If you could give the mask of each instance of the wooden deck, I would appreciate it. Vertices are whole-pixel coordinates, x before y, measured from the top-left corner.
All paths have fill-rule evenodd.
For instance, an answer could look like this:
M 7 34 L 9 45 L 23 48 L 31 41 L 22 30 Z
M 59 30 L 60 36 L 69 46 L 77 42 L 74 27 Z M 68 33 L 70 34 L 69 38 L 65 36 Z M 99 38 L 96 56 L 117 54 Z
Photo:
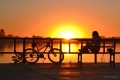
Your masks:
M 116 67 L 110 67 L 109 64 L 101 64 L 85 63 L 83 64 L 83 68 L 78 68 L 76 63 L 70 64 L 63 63 L 59 66 L 54 64 L 49 64 L 51 63 L 45 64 L 41 63 L 39 64 L 32 64 L 34 65 L 28 64 L 0 64 L 0 80 L 17 80 L 15 79 L 20 80 L 120 80 L 120 64 L 118 63 L 117 62 Z

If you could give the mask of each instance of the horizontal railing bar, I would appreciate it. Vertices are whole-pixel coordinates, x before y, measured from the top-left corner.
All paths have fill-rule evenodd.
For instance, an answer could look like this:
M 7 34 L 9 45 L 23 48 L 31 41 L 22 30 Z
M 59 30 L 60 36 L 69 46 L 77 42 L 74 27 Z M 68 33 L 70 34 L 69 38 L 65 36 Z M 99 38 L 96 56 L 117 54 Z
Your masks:
M 51 40 L 49 39 L 56 40 L 68 40 L 64 38 L 10 38 L 0 37 L 0 39 L 40 39 Z M 114 41 L 112 40 L 119 41 L 120 41 L 120 38 L 102 38 L 101 41 L 112 41 L 110 40 Z M 79 40 L 77 41 L 81 40 L 88 41 L 92 39 L 90 38 L 72 38 L 69 40 Z
M 93 53 L 89 52 L 91 53 L 81 53 L 84 54 L 109 54 L 111 53 L 105 52 Z M 71 53 L 67 52 L 62 52 L 65 54 L 79 54 L 79 52 L 69 52 Z M 15 54 L 15 52 L 0 52 L 0 54 L 4 54 L 2 53 L 7 54 Z M 115 54 L 120 54 L 120 52 L 115 52 Z M 43 54 L 48 54 L 48 52 L 46 52 Z M 43 53 L 44 52 L 37 52 L 39 53 Z M 24 52 L 20 52 L 18 53 L 22 53 Z M 59 54 L 58 52 L 57 54 Z

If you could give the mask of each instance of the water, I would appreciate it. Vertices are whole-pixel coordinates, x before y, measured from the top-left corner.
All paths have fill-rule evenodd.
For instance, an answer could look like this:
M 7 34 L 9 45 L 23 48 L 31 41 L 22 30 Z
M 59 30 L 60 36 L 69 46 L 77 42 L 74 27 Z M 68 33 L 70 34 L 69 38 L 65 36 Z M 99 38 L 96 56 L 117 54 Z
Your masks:
M 62 50 L 63 52 L 67 52 L 67 54 L 65 54 L 64 61 L 62 62 L 68 62 L 66 63 L 73 62 L 71 63 L 77 62 L 77 54 L 70 54 L 69 51 L 69 45 L 67 43 L 63 43 L 65 44 L 62 44 Z M 13 63 L 12 58 L 12 57 L 14 54 L 15 53 L 11 54 L 6 54 L 0 53 L 0 63 Z M 13 52 L 14 50 L 14 46 L 12 42 L 7 44 L 2 44 L 0 47 L 0 52 Z M 109 54 L 98 54 L 97 57 L 98 57 L 97 61 L 100 62 L 109 62 Z M 92 54 L 83 54 L 83 62 L 94 62 L 94 55 Z M 70 47 L 71 45 L 70 50 L 70 52 L 78 52 L 78 49 L 80 49 L 80 44 L 71 44 Z M 17 49 L 16 47 L 16 51 L 20 52 L 24 51 L 23 50 L 22 46 L 23 47 L 22 43 L 18 42 L 16 45 Z M 49 58 L 48 60 L 47 54 L 45 54 L 46 60 L 41 59 L 37 62 L 40 63 L 50 63 Z M 116 59 L 115 60 L 116 62 L 120 62 L 120 54 L 116 54 L 115 57 Z M 120 52 L 120 44 L 117 44 L 116 49 L 117 52 Z M 53 45 L 54 48 L 60 48 L 60 45 L 56 43 L 56 44 Z M 27 47 L 25 48 L 30 48 L 31 46 L 30 42 L 29 44 L 28 42 L 25 46 Z M 39 47 L 41 47 L 45 44 L 41 43 L 43 44 L 39 45 Z M 103 49 L 99 50 L 102 51 L 102 50 Z

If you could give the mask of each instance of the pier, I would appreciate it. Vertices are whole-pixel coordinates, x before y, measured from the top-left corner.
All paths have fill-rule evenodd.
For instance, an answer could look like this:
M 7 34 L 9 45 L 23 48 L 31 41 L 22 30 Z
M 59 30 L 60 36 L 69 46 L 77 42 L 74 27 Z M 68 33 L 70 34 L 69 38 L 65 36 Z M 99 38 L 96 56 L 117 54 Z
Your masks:
M 2 43 L 10 43 L 15 46 L 13 46 L 14 48 L 13 51 L 4 51 L 4 52 L 0 52 L 0 53 L 2 53 L 2 54 L 11 54 L 11 53 L 14 53 L 17 52 L 16 45 L 19 42 L 22 43 L 22 47 L 21 48 L 23 49 L 22 53 L 25 53 L 26 45 L 27 43 L 35 43 L 35 42 L 41 42 L 41 43 L 50 41 L 51 42 L 51 46 L 54 47 L 55 42 L 58 45 L 58 47 L 61 51 L 63 51 L 62 49 L 64 49 L 62 48 L 63 46 L 62 46 L 65 43 L 65 44 L 68 44 L 68 50 L 67 50 L 68 52 L 66 52 L 65 51 L 63 52 L 65 54 L 69 53 L 69 54 L 78 54 L 79 52 L 78 51 L 75 52 L 75 51 L 71 51 L 71 47 L 73 46 L 71 44 L 77 44 L 80 45 L 80 48 L 79 49 L 85 46 L 85 43 L 92 40 L 90 38 L 72 38 L 72 39 L 64 39 L 64 38 L 0 38 L 0 42 L 2 44 Z M 120 39 L 117 39 L 116 38 L 114 39 L 114 38 L 104 38 L 104 39 L 101 39 L 101 51 L 99 53 L 83 53 L 83 54 L 94 54 L 94 63 L 97 63 L 97 54 L 111 54 L 105 49 L 110 48 L 113 49 L 114 51 L 113 51 L 115 54 L 120 54 L 120 51 L 118 52 L 116 51 L 116 44 L 120 44 Z M 110 59 L 111 59 L 110 61 L 111 63 L 114 62 L 115 63 L 115 55 L 110 55 Z M 82 56 L 81 59 L 79 59 L 80 58 L 79 55 L 78 55 L 78 62 L 80 62 L 80 60 L 82 61 Z M 23 59 L 23 63 L 25 63 L 24 59 Z M 60 59 L 62 58 L 60 57 Z M 112 57 L 113 59 L 111 59 Z M 113 61 L 111 61 L 111 60 L 113 60 Z M 24 55 L 23 56 L 24 56 Z M 80 55 L 81 56 L 81 55 Z M 113 56 L 113 57 L 112 56 Z
M 23 63 L 14 64 L 12 63 L 0 63 L 0 80 L 29 80 L 51 80 L 119 80 L 120 78 L 120 63 L 116 63 L 115 60 L 115 55 L 120 54 L 119 50 L 117 53 L 116 48 L 116 44 L 120 44 L 120 39 L 107 39 L 107 38 L 101 40 L 101 49 L 99 53 L 82 53 L 85 54 L 94 54 L 94 63 L 86 63 L 80 62 L 82 63 L 62 63 L 58 64 L 48 63 L 37 63 L 32 65 L 30 64 L 25 64 L 24 60 L 23 59 Z M 79 38 L 71 39 L 53 38 L 0 38 L 1 47 L 3 44 L 1 43 L 9 43 L 13 45 L 13 51 L 8 51 L 0 52 L 0 54 L 14 54 L 17 50 L 17 43 L 22 43 L 22 51 L 20 52 L 24 53 L 26 48 L 26 44 L 29 43 L 39 42 L 42 41 L 42 43 L 47 41 L 50 40 L 52 46 L 54 47 L 54 44 L 58 44 L 58 47 L 61 51 L 63 48 L 62 49 L 64 43 L 65 43 L 69 45 L 67 52 L 62 52 L 66 55 L 69 51 L 69 54 L 74 54 L 78 55 L 78 61 L 79 62 L 79 60 L 82 60 L 82 55 L 79 55 L 79 51 L 74 52 L 70 49 L 72 49 L 72 44 L 76 44 L 80 45 L 79 48 L 84 47 L 86 42 L 91 41 L 91 39 L 77 39 Z M 97 54 L 109 54 L 110 56 L 110 62 L 108 63 L 100 63 L 96 64 L 97 62 Z M 114 54 L 112 54 L 106 50 L 109 49 L 107 48 L 115 50 L 113 52 Z M 79 68 L 78 65 L 82 65 L 82 68 Z M 111 66 L 112 65 L 114 66 Z

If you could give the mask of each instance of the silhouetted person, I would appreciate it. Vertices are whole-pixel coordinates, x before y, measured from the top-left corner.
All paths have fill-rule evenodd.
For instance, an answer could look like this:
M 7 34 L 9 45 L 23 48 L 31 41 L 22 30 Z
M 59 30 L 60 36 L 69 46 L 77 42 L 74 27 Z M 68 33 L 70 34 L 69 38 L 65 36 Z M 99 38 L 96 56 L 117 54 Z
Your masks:
M 92 35 L 93 37 L 92 36 L 92 41 L 87 43 L 86 42 L 86 46 L 82 48 L 81 47 L 81 51 L 79 48 L 80 53 L 87 53 L 91 52 L 94 53 L 98 53 L 100 49 L 100 41 L 101 39 L 98 32 L 97 31 L 93 31 Z

